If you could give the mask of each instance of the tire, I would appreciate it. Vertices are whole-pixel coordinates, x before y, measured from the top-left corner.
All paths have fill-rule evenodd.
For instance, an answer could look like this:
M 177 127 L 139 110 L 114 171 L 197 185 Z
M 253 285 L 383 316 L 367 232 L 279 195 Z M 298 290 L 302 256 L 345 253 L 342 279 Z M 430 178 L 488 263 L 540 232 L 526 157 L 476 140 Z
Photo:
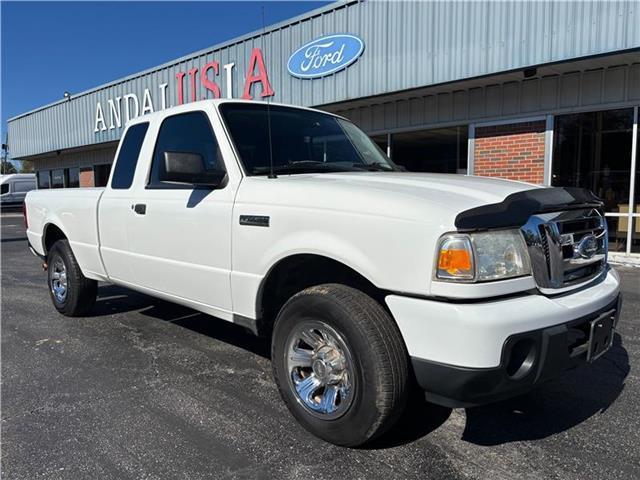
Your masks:
M 67 240 L 57 240 L 48 253 L 47 260 L 48 267 L 47 271 L 48 287 L 53 306 L 62 314 L 71 317 L 82 316 L 89 312 L 95 303 L 97 294 L 97 282 L 84 276 L 73 253 Z
M 395 322 L 379 303 L 359 290 L 339 284 L 324 284 L 301 291 L 288 300 L 279 313 L 275 323 L 272 341 L 272 365 L 276 382 L 287 407 L 302 426 L 315 435 L 334 444 L 351 447 L 359 446 L 380 436 L 392 426 L 403 412 L 409 391 L 408 357 L 403 340 Z

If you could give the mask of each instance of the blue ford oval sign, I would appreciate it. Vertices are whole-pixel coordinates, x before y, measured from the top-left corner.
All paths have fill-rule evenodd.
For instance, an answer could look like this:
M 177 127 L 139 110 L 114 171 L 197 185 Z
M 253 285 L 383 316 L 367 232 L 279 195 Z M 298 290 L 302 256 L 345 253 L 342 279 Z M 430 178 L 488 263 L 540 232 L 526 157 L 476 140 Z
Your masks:
M 299 78 L 314 78 L 331 74 L 345 68 L 357 60 L 364 50 L 364 42 L 357 36 L 345 34 L 337 34 L 319 38 L 302 46 L 291 55 L 288 61 L 287 67 L 290 74 Z

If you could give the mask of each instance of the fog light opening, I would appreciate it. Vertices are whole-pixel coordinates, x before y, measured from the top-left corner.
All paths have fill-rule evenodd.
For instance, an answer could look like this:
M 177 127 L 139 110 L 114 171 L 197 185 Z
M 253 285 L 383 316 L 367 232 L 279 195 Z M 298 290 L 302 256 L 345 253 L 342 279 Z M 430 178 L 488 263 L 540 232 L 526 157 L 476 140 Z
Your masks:
M 521 339 L 514 344 L 510 352 L 509 359 L 506 366 L 506 372 L 510 379 L 515 380 L 522 378 L 529 373 L 534 363 L 536 355 L 536 350 L 534 342 L 530 339 Z

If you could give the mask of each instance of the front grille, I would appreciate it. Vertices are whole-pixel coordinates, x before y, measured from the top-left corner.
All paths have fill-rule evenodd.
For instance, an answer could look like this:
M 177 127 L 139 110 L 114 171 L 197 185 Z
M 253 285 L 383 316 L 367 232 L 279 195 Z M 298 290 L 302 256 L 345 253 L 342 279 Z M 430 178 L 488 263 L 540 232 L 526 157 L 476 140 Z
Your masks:
M 521 229 L 526 241 L 531 259 L 532 272 L 537 285 L 543 291 L 553 292 L 582 284 L 599 275 L 604 269 L 606 265 L 607 239 L 607 225 L 603 216 L 597 209 L 582 209 L 533 215 Z

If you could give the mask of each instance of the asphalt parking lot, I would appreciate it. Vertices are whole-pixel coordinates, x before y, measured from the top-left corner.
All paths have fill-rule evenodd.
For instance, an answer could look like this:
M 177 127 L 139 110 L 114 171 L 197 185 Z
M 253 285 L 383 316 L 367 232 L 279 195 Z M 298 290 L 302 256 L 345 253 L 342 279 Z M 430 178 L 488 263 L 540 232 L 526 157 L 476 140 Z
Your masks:
M 88 318 L 73 319 L 60 316 L 51 306 L 40 261 L 27 251 L 21 215 L 2 214 L 2 352 L 2 476 L 6 479 L 151 479 L 252 478 L 297 479 L 418 478 L 565 479 L 640 478 L 640 268 L 620 268 L 625 298 L 619 329 L 613 348 L 594 364 L 574 370 L 524 396 L 493 405 L 468 409 L 451 410 L 422 404 L 415 405 L 391 434 L 365 449 L 354 450 L 332 446 L 309 435 L 293 420 L 281 401 L 272 378 L 267 345 L 234 325 L 150 297 L 107 285 L 101 286 L 94 314 Z

